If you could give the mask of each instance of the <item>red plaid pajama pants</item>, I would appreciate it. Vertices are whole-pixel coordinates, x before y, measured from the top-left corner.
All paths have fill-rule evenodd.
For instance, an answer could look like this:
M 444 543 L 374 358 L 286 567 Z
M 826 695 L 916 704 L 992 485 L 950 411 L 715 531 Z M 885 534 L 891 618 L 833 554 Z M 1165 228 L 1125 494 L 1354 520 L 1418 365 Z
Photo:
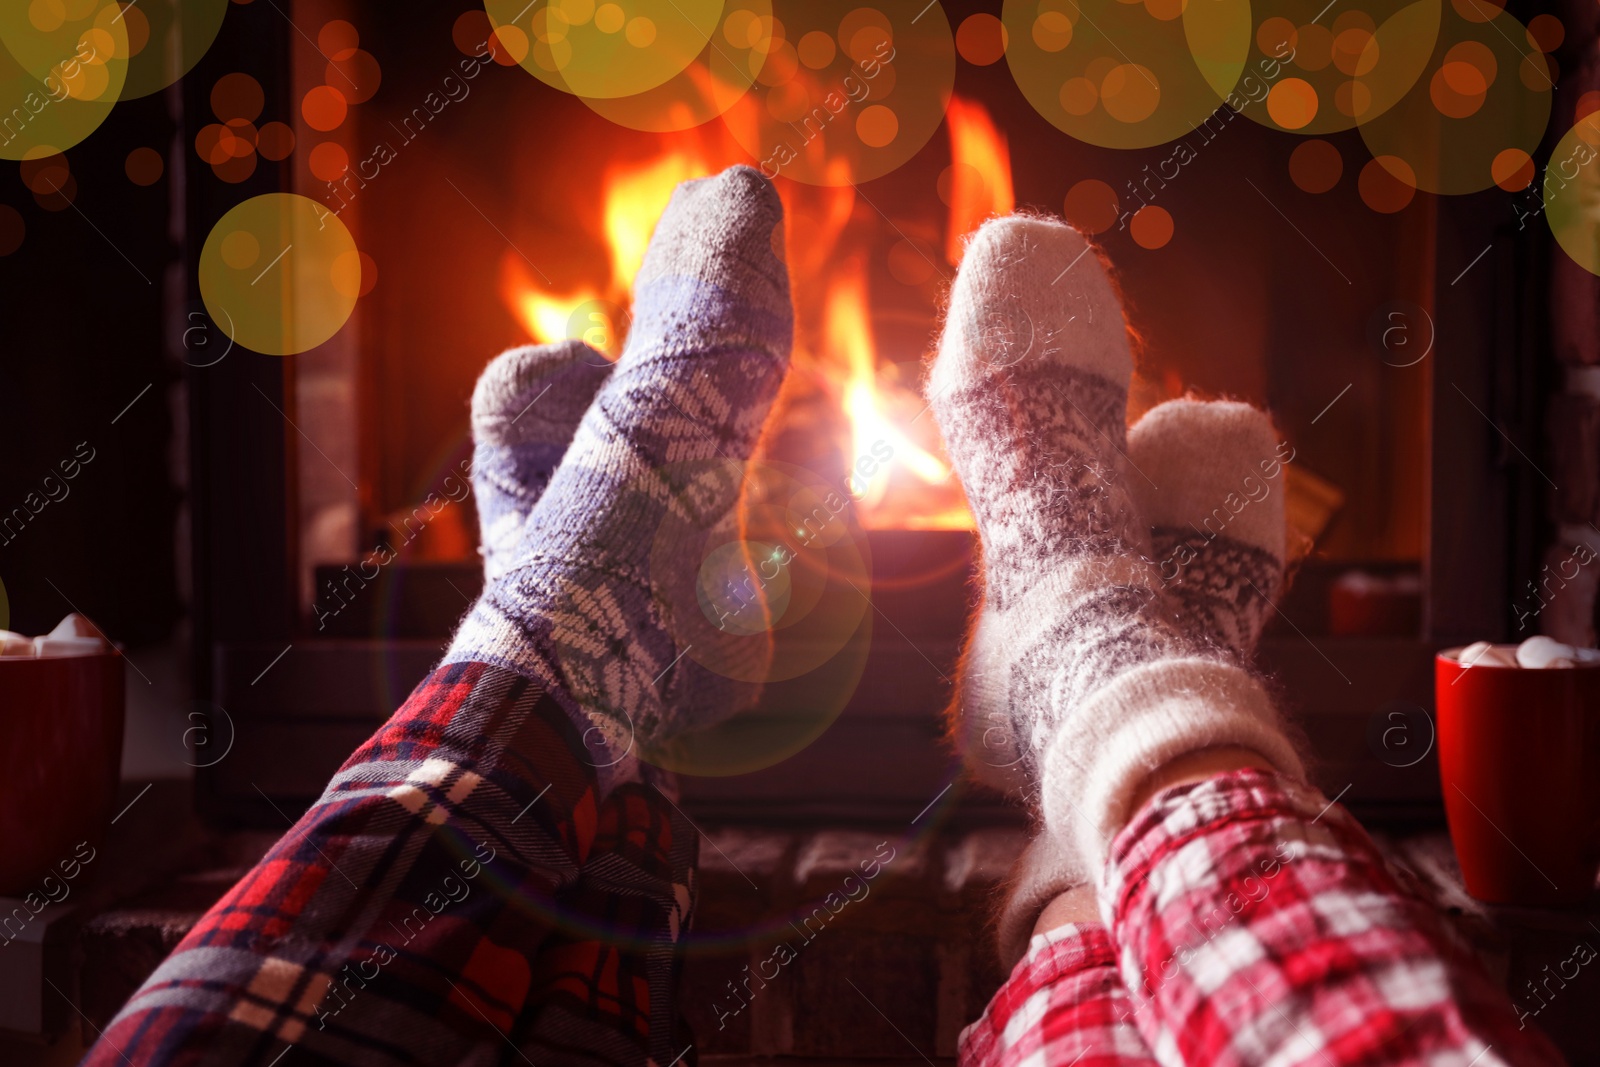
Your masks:
M 437 669 L 337 774 L 321 798 L 243 879 L 219 900 L 120 1012 L 84 1061 L 91 1065 L 323 1065 L 590 1064 L 667 1067 L 697 1058 L 673 1005 L 680 936 L 692 919 L 696 834 L 668 798 L 635 781 L 601 796 L 575 711 L 559 693 L 484 663 Z M 1430 907 L 1390 873 L 1357 823 L 1317 793 L 1266 773 L 1242 772 L 1162 793 L 1118 836 L 1101 890 L 1108 926 L 1069 926 L 1038 939 L 982 1017 L 963 1034 L 961 1057 L 970 1064 L 1447 1064 L 1462 1067 L 1560 1062 L 1544 1038 L 1518 1028 L 1512 1009 Z
M 317 802 L 245 877 L 215 904 L 113 1020 L 84 1062 L 95 1067 L 216 1064 L 266 1067 L 533 1064 L 659 1065 L 694 1063 L 695 1055 L 672 1002 L 679 962 L 676 942 L 691 920 L 697 835 L 671 801 L 647 785 L 630 781 L 601 796 L 575 711 L 562 695 L 508 670 L 474 662 L 441 667 L 424 680 L 390 721 L 349 758 Z
M 1458 1067 L 1561 1064 L 1561 1057 L 1542 1035 L 1521 1027 L 1512 1006 L 1409 878 L 1388 866 L 1357 821 L 1316 791 L 1262 771 L 1242 771 L 1166 791 L 1145 807 L 1115 840 L 1100 894 L 1105 924 L 1073 924 L 1034 938 L 1028 953 L 961 1041 L 962 1064 L 1100 1067 L 1116 1064 L 1447 1065 Z

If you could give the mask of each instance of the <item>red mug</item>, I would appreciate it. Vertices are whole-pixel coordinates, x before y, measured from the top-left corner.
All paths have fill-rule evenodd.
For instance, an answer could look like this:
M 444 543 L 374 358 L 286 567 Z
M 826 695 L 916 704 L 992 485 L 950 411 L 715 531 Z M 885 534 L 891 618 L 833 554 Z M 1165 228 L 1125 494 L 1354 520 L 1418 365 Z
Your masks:
M 124 722 L 124 664 L 121 655 L 109 652 L 91 655 L 50 657 L 0 657 L 0 844 L 0 895 L 22 896 L 39 889 L 39 882 L 61 863 L 73 860 L 81 841 L 97 848 L 103 839 L 119 784 Z
M 1485 903 L 1559 907 L 1584 902 L 1593 894 L 1600 869 L 1600 665 L 1537 669 L 1459 662 L 1460 648 L 1439 652 L 1435 662 L 1437 728 L 1442 789 L 1450 832 L 1468 893 Z

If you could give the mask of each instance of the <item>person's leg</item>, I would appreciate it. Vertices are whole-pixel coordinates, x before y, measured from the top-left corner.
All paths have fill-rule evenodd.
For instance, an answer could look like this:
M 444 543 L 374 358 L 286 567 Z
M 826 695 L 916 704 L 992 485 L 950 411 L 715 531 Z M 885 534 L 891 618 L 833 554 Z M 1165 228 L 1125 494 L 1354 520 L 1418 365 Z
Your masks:
M 944 342 L 959 352 L 981 334 L 1035 337 L 1042 341 L 1032 361 L 1004 348 L 978 365 L 993 364 L 1023 392 L 1047 389 L 1077 434 L 1024 431 L 1037 450 L 1023 480 L 1081 478 L 1082 499 L 1103 501 L 1113 468 L 1123 459 L 1132 502 L 1125 513 L 1098 522 L 1131 545 L 1150 548 L 1147 563 L 1164 585 L 1148 602 L 1154 614 L 1187 629 L 1218 653 L 1247 659 L 1284 574 L 1283 498 L 1269 496 L 1224 535 L 1195 552 L 1194 532 L 1177 518 L 1191 501 L 1225 497 L 1277 449 L 1267 416 L 1243 404 L 1173 401 L 1151 410 L 1119 445 L 1125 400 L 1123 319 L 1098 261 L 1058 295 L 1061 302 L 1087 305 L 1061 312 L 1052 322 L 1038 306 L 1016 309 L 997 331 L 991 273 L 956 287 L 951 316 L 967 333 Z M 973 1062 L 1024 1062 L 1041 1047 L 1054 1056 L 1120 1057 L 1127 1062 L 1149 1062 L 1149 1053 L 1133 1027 L 1131 1001 L 1117 971 L 1087 873 L 1072 850 L 1044 827 L 1019 859 L 997 920 L 1001 962 L 1013 972 L 983 1015 L 965 1034 L 962 1059 Z M 963 660 L 952 724 L 978 777 L 1036 801 L 1039 787 L 1007 707 L 1009 663 L 985 645 L 989 633 L 1007 629 L 1004 604 L 985 597 L 985 617 Z M 992 272 L 999 261 L 1013 276 L 1026 271 L 1027 235 L 1008 245 L 989 235 L 962 269 Z M 1060 336 L 1075 319 L 1094 322 L 1097 310 L 1101 328 L 1083 339 L 1101 352 L 1073 361 L 1059 355 Z M 1042 518 L 1067 539 L 1096 531 L 1075 526 L 1091 508 L 1066 508 Z M 1057 366 L 1038 356 L 1055 351 Z M 1112 376 L 1091 372 L 1096 363 Z
M 1133 1021 L 1134 1005 L 1117 969 L 1115 953 L 1106 929 L 1097 919 L 1090 887 L 1086 887 L 1088 899 L 1079 902 L 1063 896 L 1053 907 L 1049 929 L 1040 933 L 977 1021 L 962 1032 L 958 1058 L 963 1067 L 1019 1067 L 1026 1064 L 1068 1064 L 1081 1067 L 1152 1067 L 1155 1062 Z
M 735 522 L 741 475 L 787 365 L 790 335 L 786 271 L 771 249 L 782 212 L 771 186 L 746 167 L 680 187 L 657 229 L 637 282 L 633 334 L 515 545 L 495 548 L 513 554 L 458 633 L 447 657 L 388 723 L 348 760 L 315 806 L 208 914 L 117 1015 L 86 1063 L 449 1064 L 512 1062 L 638 1064 L 678 1061 L 688 1044 L 674 1017 L 675 940 L 690 921 L 696 834 L 639 761 L 639 751 L 700 721 L 732 714 L 752 695 L 766 636 L 758 625 L 729 636 L 701 608 L 695 577 L 715 606 L 730 575 L 701 573 L 699 564 Z M 760 616 L 762 605 L 729 609 Z
M 610 360 L 580 340 L 524 347 L 506 351 L 491 362 L 477 380 L 471 404 L 473 495 L 479 521 L 480 543 L 486 582 L 496 581 L 515 561 L 526 519 L 544 492 L 572 441 L 577 427 L 612 368 Z
M 1133 1020 L 1160 1063 L 1252 1063 L 1555 1062 L 1547 1044 L 1517 1029 L 1509 1002 L 1445 934 L 1439 918 L 1401 890 L 1355 823 L 1304 784 L 1302 766 L 1262 685 L 1237 660 L 1170 615 L 1133 519 L 1121 418 L 1129 365 L 1120 309 L 1099 264 L 1072 230 L 1041 220 L 1012 218 L 987 224 L 968 251 L 930 381 L 932 402 L 978 523 L 986 569 L 985 603 L 965 664 L 1005 697 L 1018 750 L 1054 840 L 1082 870 L 1105 872 L 1099 896 L 1126 983 L 1138 1002 Z
M 1115 837 L 1100 894 L 1125 979 L 1138 1006 L 1134 1022 L 1164 1063 L 1282 1064 L 1559 1064 L 1562 1058 L 1543 1036 L 1520 1020 L 1507 995 L 1491 981 L 1470 949 L 1451 933 L 1434 904 L 1413 890 L 1404 872 L 1391 869 L 1357 821 L 1315 789 L 1273 771 L 1247 750 L 1209 750 L 1176 760 L 1137 788 L 1133 819 Z
M 1203 644 L 1242 663 L 1250 662 L 1267 616 L 1285 584 L 1286 516 L 1278 438 L 1267 414 L 1240 402 L 1181 399 L 1164 403 L 1148 411 L 1127 433 L 1128 478 L 1141 527 L 1149 530 L 1152 566 L 1161 583 L 1166 617 Z M 1019 958 L 1037 917 L 1058 894 L 1092 881 L 1072 850 L 1041 828 L 1017 864 L 996 924 L 1002 964 L 1009 967 Z M 1003 710 L 963 706 L 961 714 L 991 720 Z M 1251 502 L 1235 513 L 1224 502 L 1248 492 Z

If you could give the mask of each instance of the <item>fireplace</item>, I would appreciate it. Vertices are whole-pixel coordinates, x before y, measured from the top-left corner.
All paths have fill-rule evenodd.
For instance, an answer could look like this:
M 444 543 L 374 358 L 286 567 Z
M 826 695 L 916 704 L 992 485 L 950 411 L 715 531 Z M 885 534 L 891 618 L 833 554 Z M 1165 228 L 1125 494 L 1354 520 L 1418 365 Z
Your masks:
M 244 178 L 201 167 L 188 194 L 191 220 L 211 220 L 244 192 L 294 190 L 339 216 L 361 249 L 361 295 L 351 320 L 325 344 L 282 359 L 245 353 L 191 372 L 198 561 L 196 632 L 201 693 L 240 737 L 231 760 L 201 772 L 212 812 L 277 819 L 264 800 L 304 801 L 427 670 L 479 588 L 474 517 L 461 474 L 470 453 L 466 400 L 485 361 L 508 346 L 576 335 L 614 357 L 626 332 L 627 285 L 655 217 L 675 182 L 744 161 L 774 174 L 789 217 L 785 245 L 798 313 L 795 362 L 766 442 L 761 478 L 776 516 L 846 485 L 813 624 L 779 636 L 786 671 L 748 722 L 685 759 L 687 802 L 719 816 L 908 818 L 945 792 L 957 769 L 938 732 L 971 595 L 972 525 L 921 395 L 920 378 L 964 235 L 990 214 L 1024 206 L 1059 213 L 1096 232 L 1124 290 L 1140 345 L 1132 415 L 1188 390 L 1268 405 L 1295 454 L 1288 481 L 1297 575 L 1261 653 L 1318 753 L 1321 783 L 1357 806 L 1423 810 L 1438 802 L 1431 757 L 1398 757 L 1373 735 L 1400 720 L 1427 730 L 1433 648 L 1506 633 L 1513 589 L 1534 546 L 1531 472 L 1500 463 L 1495 426 L 1526 415 L 1533 394 L 1540 248 L 1499 198 L 1419 196 L 1376 210 L 1360 191 L 1360 134 L 1332 133 L 1309 163 L 1289 137 L 1242 118 L 1190 135 L 1191 157 L 1176 164 L 1172 146 L 1103 149 L 1064 136 L 1034 110 L 987 39 L 977 3 L 846 8 L 835 26 L 761 30 L 764 5 L 727 4 L 725 44 L 786 43 L 797 67 L 762 78 L 718 120 L 677 130 L 698 113 L 577 99 L 523 69 L 538 42 L 493 30 L 481 7 L 436 4 L 398 20 L 372 1 L 308 0 L 246 9 L 206 60 L 211 71 L 251 73 L 277 94 L 267 107 L 290 123 L 301 150 Z M 841 70 L 867 81 L 870 63 L 941 106 L 931 117 L 910 104 L 896 120 L 904 159 L 807 149 L 834 134 L 802 108 L 789 118 L 794 160 L 783 158 L 750 100 L 782 115 L 784 84 Z M 190 115 L 205 114 L 208 78 L 186 80 Z M 961 789 L 966 810 L 999 814 L 999 800 Z M 885 136 L 862 111 L 853 129 L 868 144 Z M 339 88 L 345 109 L 319 107 L 323 86 Z

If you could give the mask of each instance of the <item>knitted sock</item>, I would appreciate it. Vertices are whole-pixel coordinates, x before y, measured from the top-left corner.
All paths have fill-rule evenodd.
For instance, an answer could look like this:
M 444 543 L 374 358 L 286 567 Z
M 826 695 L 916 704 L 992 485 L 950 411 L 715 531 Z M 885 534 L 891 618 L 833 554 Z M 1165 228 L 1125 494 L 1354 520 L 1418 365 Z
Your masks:
M 1135 472 L 1129 479 L 1142 520 L 1151 525 L 1153 557 L 1167 597 L 1166 609 L 1181 629 L 1247 662 L 1284 581 L 1285 505 L 1278 439 L 1266 414 L 1243 403 L 1173 400 L 1152 409 L 1128 431 L 1128 455 Z M 1072 852 L 1047 831 L 1036 835 L 1015 865 L 998 920 L 998 948 L 1008 970 L 1024 952 L 1037 917 L 1050 900 L 1088 879 Z
M 1150 410 L 1129 432 L 1129 458 L 1150 479 L 1135 478 L 1132 484 L 1142 517 L 1151 525 L 1153 559 L 1180 626 L 1248 660 L 1282 590 L 1285 570 L 1286 525 L 1283 445 L 1266 414 L 1242 402 L 1171 400 Z
M 635 282 L 633 322 L 625 351 L 579 425 L 573 443 L 526 522 L 514 558 L 473 607 L 446 655 L 446 662 L 483 661 L 515 669 L 548 687 L 583 720 L 596 765 L 642 757 L 684 731 L 720 720 L 753 702 L 772 655 L 767 612 L 751 575 L 736 511 L 746 467 L 787 367 L 793 332 L 786 268 L 773 251 L 783 209 L 771 185 L 749 167 L 680 185 L 658 224 Z
M 1110 836 L 1127 819 L 1131 795 L 1151 772 L 1186 752 L 1227 744 L 1252 748 L 1289 775 L 1301 775 L 1300 761 L 1281 731 L 1266 692 L 1248 672 L 1170 620 L 1128 487 L 1124 406 L 1131 365 L 1121 308 L 1105 270 L 1077 233 L 1059 222 L 1011 216 L 985 224 L 967 250 L 952 293 L 947 323 L 929 379 L 930 399 L 977 521 L 985 563 L 984 602 L 963 665 L 1004 700 L 1025 773 L 1037 784 L 1045 824 L 1093 871 L 1100 869 Z
M 480 530 L 480 551 L 484 560 L 486 583 L 498 579 L 510 565 L 526 518 L 545 489 L 572 440 L 578 424 L 612 367 L 604 356 L 579 340 L 510 349 L 491 361 L 477 380 L 470 407 L 474 445 L 472 479 Z

